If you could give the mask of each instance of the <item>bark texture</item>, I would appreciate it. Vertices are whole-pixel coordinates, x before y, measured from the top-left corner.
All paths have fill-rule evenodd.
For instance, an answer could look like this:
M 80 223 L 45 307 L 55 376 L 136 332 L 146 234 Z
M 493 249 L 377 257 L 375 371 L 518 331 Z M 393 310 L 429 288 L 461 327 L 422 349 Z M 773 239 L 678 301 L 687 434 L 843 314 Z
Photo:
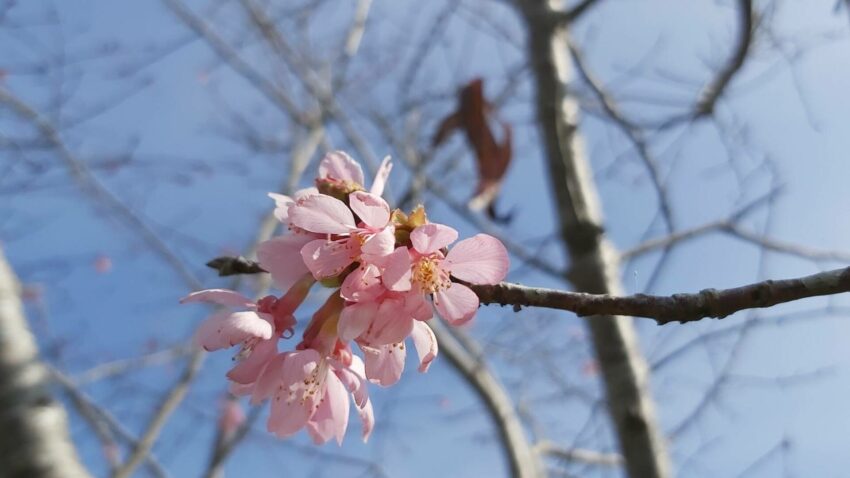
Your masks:
M 51 396 L 49 388 L 50 377 L 47 369 L 40 361 L 36 343 L 28 328 L 20 299 L 20 286 L 0 248 L 0 431 L 0 478 L 81 478 L 90 476 L 80 463 L 69 437 L 66 412 Z
M 738 311 L 757 308 L 765 308 L 810 297 L 832 295 L 850 292 L 850 267 L 790 279 L 765 281 L 729 289 L 706 289 L 696 293 L 683 293 L 670 296 L 655 296 L 643 294 L 628 296 L 614 296 L 529 287 L 517 284 L 503 283 L 492 285 L 467 285 L 476 293 L 483 304 L 496 303 L 503 305 L 543 307 L 571 311 L 582 317 L 603 314 L 615 314 L 654 319 L 660 325 L 672 322 L 684 323 L 698 321 L 704 318 L 724 318 Z
M 544 141 L 551 185 L 555 196 L 562 238 L 572 263 L 568 278 L 578 291 L 596 294 L 621 295 L 622 287 L 619 277 L 618 254 L 605 236 L 597 192 L 577 129 L 579 106 L 568 92 L 573 73 L 567 46 L 567 31 L 564 23 L 555 20 L 558 16 L 549 2 L 541 0 L 515 0 L 526 25 L 530 58 L 536 84 L 538 121 Z M 587 318 L 606 391 L 608 406 L 628 473 L 632 478 L 670 477 L 671 468 L 665 442 L 659 429 L 649 386 L 649 369 L 640 351 L 634 327 L 630 318 L 604 315 Z

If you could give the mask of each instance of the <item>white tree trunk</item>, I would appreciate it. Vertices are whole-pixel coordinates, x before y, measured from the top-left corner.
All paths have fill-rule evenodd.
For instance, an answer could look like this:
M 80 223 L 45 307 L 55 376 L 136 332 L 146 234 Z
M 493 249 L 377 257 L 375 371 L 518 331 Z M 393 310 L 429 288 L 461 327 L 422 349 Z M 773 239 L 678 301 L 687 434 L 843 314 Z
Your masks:
M 49 389 L 49 373 L 40 361 L 36 343 L 28 328 L 20 299 L 20 286 L 0 248 L 0 478 L 74 478 L 90 476 L 79 461 L 67 430 L 67 419 L 64 409 L 51 397 Z
M 562 238 L 571 260 L 569 279 L 576 289 L 583 292 L 620 295 L 622 291 L 617 252 L 606 238 L 597 192 L 577 129 L 579 108 L 575 99 L 567 94 L 572 75 L 572 67 L 568 53 L 565 27 L 555 22 L 551 3 L 540 0 L 515 0 L 529 33 L 529 54 L 536 82 L 538 120 L 544 140 L 551 184 L 556 199 Z M 640 350 L 631 318 L 611 316 L 594 316 L 586 320 L 592 335 L 597 359 L 605 384 L 608 406 L 628 473 L 633 478 L 668 477 L 671 471 L 665 443 L 657 423 L 649 386 L 649 368 Z

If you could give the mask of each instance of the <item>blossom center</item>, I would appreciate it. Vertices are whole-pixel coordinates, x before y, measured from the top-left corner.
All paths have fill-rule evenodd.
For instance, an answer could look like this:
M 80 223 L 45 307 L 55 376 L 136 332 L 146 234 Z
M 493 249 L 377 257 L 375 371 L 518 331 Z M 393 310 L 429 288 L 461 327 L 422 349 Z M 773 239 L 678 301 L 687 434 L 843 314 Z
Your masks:
M 252 337 L 242 342 L 239 352 L 233 357 L 233 361 L 237 361 L 240 362 L 248 358 L 251 354 L 256 346 L 261 340 L 259 337 Z
M 433 293 L 451 286 L 450 275 L 442 266 L 443 259 L 435 254 L 421 257 L 414 264 L 412 268 L 412 282 L 418 285 L 421 290 L 426 293 Z

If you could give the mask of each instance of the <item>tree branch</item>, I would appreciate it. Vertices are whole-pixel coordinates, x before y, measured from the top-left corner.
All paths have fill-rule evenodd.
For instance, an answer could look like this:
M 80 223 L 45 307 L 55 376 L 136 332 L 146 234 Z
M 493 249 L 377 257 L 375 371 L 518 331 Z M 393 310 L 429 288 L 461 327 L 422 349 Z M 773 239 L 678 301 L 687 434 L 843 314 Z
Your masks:
M 91 476 L 80 463 L 69 435 L 65 410 L 52 397 L 48 387 L 50 375 L 40 359 L 36 342 L 28 327 L 19 296 L 19 284 L 11 268 L 6 261 L 0 248 L 0 431 L 0 477 L 5 478 L 29 477 L 34 478 L 79 478 Z
M 536 288 L 507 283 L 492 285 L 469 285 L 476 293 L 482 303 L 506 305 L 540 307 L 572 311 L 580 316 L 617 315 L 650 318 L 662 325 L 671 322 L 687 323 L 706 318 L 723 318 L 741 310 L 771 307 L 775 305 L 811 297 L 837 294 L 850 292 L 850 266 L 799 278 L 780 280 L 770 280 L 728 289 L 706 289 L 697 293 L 677 294 L 670 296 L 656 296 L 641 294 L 622 296 L 561 291 L 552 289 Z
M 727 88 L 736 74 L 741 70 L 747 58 L 755 33 L 755 18 L 752 0 L 737 0 L 740 25 L 738 39 L 734 52 L 723 69 L 719 71 L 717 75 L 703 90 L 694 112 L 694 119 L 710 115 L 713 111 L 717 101 Z

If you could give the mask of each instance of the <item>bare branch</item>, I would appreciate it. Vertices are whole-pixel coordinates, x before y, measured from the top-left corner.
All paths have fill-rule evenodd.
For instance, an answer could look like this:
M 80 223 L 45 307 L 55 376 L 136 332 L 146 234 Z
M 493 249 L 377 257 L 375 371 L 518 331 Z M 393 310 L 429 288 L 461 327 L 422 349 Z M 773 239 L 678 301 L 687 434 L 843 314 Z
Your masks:
M 753 244 L 770 251 L 814 261 L 850 262 L 850 252 L 812 248 L 764 236 L 744 228 L 729 220 L 721 220 L 711 222 L 692 228 L 679 231 L 667 236 L 647 241 L 622 253 L 620 258 L 629 259 L 660 249 L 667 249 L 671 247 L 711 232 L 720 232 Z
M 39 112 L 17 97 L 0 87 L 0 104 L 5 104 L 15 111 L 18 115 L 36 127 L 45 140 L 49 142 L 64 163 L 83 192 L 88 194 L 96 204 L 104 203 L 138 233 L 148 246 L 153 250 L 176 271 L 188 286 L 196 289 L 201 287 L 201 282 L 196 279 L 191 271 L 185 267 L 180 259 L 149 225 L 144 222 L 139 216 L 108 189 L 90 172 L 85 163 L 75 156 L 68 148 L 55 127 Z
M 658 197 L 659 208 L 668 232 L 672 232 L 675 228 L 671 204 L 656 160 L 650 151 L 643 130 L 623 115 L 612 96 L 606 91 L 600 80 L 595 77 L 587 64 L 581 51 L 572 40 L 568 39 L 568 47 L 571 53 L 577 70 L 594 93 L 608 116 L 632 144 L 645 167 Z
M 128 358 L 99 364 L 91 368 L 72 377 L 72 381 L 78 386 L 102 380 L 107 378 L 126 373 L 130 370 L 151 366 L 166 364 L 174 361 L 187 355 L 192 349 L 182 344 L 177 346 L 161 350 L 141 356 Z
M 538 453 L 556 458 L 561 460 L 599 466 L 620 466 L 624 463 L 621 455 L 614 453 L 604 453 L 592 450 L 577 448 L 567 448 L 561 447 L 549 441 L 542 441 L 535 445 L 535 448 Z
M 799 278 L 780 280 L 769 280 L 730 289 L 707 289 L 697 293 L 677 294 L 670 296 L 654 296 L 642 294 L 627 296 L 617 296 L 564 291 L 536 288 L 507 283 L 492 285 L 468 285 L 475 291 L 482 303 L 493 303 L 504 305 L 540 307 L 573 311 L 579 316 L 616 315 L 651 318 L 661 325 L 671 322 L 683 323 L 697 321 L 703 318 L 723 318 L 741 310 L 771 307 L 775 305 L 811 297 L 840 294 L 850 291 L 850 266 Z
M 104 427 L 107 427 L 109 432 L 114 432 L 123 441 L 133 447 L 137 446 L 137 439 L 126 427 L 107 411 L 98 405 L 87 395 L 83 392 L 73 380 L 54 368 L 50 368 L 53 380 L 64 389 L 71 402 L 85 419 L 91 423 L 97 434 L 104 433 Z M 146 465 L 154 475 L 161 478 L 168 476 L 163 467 L 152 453 L 148 453 L 145 458 Z
M 708 83 L 701 93 L 693 115 L 695 119 L 712 114 L 716 105 L 717 100 L 721 97 L 731 82 L 733 78 L 742 68 L 746 60 L 754 38 L 756 24 L 752 0 L 738 0 L 739 31 L 737 43 L 732 55 L 725 66 L 720 70 L 715 78 Z
M 544 476 L 541 463 L 529 445 L 521 422 L 510 397 L 493 374 L 479 357 L 484 357 L 471 340 L 464 340 L 465 334 L 451 331 L 440 321 L 430 321 L 442 352 L 471 386 L 482 401 L 491 415 L 505 448 L 505 452 L 510 461 L 511 475 L 518 478 L 533 478 Z

